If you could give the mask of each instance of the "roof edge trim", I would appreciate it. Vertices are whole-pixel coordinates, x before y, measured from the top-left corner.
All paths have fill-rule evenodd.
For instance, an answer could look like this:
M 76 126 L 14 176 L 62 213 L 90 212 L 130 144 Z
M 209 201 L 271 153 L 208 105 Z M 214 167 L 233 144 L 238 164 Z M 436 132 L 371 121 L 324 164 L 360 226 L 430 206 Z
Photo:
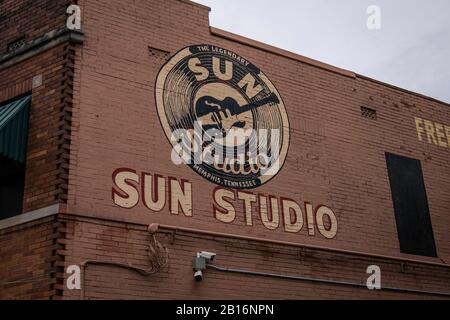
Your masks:
M 282 56 L 286 58 L 301 62 L 310 65 L 335 73 L 348 77 L 355 79 L 357 75 L 353 72 L 330 65 L 295 53 L 282 49 L 248 38 L 220 29 L 214 27 L 210 27 L 210 31 L 213 35 L 237 42 L 246 45 L 271 53 Z

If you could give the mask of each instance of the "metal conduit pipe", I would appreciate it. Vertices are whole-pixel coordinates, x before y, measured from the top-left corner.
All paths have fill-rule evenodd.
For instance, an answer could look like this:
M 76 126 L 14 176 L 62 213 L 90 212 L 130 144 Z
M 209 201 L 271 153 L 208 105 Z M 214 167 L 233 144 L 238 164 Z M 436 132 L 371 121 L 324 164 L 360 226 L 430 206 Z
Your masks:
M 152 224 L 151 227 L 157 231 L 154 232 L 162 232 L 161 229 L 169 230 L 175 232 L 182 232 L 199 234 L 209 236 L 214 236 L 242 240 L 258 242 L 276 245 L 282 245 L 313 250 L 343 254 L 363 257 L 394 261 L 401 263 L 412 263 L 420 265 L 450 269 L 450 265 L 446 263 L 441 263 L 415 259 L 398 257 L 393 256 L 362 252 L 350 250 L 339 249 L 319 246 L 303 244 L 291 242 L 246 236 L 211 231 L 166 225 Z
M 212 269 L 223 272 L 228 272 L 232 273 L 250 275 L 283 279 L 291 280 L 306 281 L 327 284 L 339 285 L 366 288 L 367 290 L 367 286 L 363 284 L 344 281 L 322 279 L 300 276 L 296 276 L 277 274 L 264 272 L 260 272 L 237 269 L 227 268 L 209 264 L 205 267 Z M 444 292 L 430 291 L 410 289 L 405 288 L 387 287 L 383 287 L 380 289 L 386 291 L 403 292 L 417 294 L 423 294 L 450 297 L 450 293 Z
M 136 272 L 141 275 L 147 277 L 152 275 L 157 272 L 153 270 L 147 270 L 140 268 L 135 267 L 130 264 L 126 264 L 115 262 L 107 261 L 89 260 L 83 261 L 80 266 L 81 270 L 80 300 L 85 300 L 85 288 L 86 268 L 90 265 L 94 265 L 109 266 L 127 269 Z

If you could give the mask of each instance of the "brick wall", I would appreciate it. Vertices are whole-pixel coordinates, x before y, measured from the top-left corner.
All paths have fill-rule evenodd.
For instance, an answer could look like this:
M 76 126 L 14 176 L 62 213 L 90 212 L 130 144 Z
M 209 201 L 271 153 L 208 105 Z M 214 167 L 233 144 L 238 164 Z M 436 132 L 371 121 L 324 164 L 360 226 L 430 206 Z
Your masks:
M 174 235 L 168 231 L 162 231 L 156 238 L 169 249 L 169 264 L 167 269 L 150 276 L 144 276 L 129 269 L 113 266 L 87 265 L 84 275 L 84 299 L 264 299 L 439 299 L 439 296 L 413 293 L 382 291 L 373 291 L 352 286 L 336 285 L 236 274 L 207 269 L 204 273 L 204 280 L 198 284 L 193 280 L 192 259 L 197 252 L 208 251 L 218 253 L 213 264 L 224 267 L 254 271 L 365 284 L 367 278 L 366 269 L 371 264 L 378 264 L 383 271 L 382 286 L 423 290 L 446 291 L 450 289 L 449 282 L 442 280 L 450 277 L 450 270 L 410 264 L 403 268 L 400 263 L 334 254 L 277 245 L 263 244 L 255 242 L 183 232 L 178 232 Z M 83 261 L 94 260 L 113 262 L 151 270 L 151 264 L 146 253 L 151 239 L 146 226 L 67 216 L 63 219 L 66 225 L 67 234 L 65 256 L 66 265 L 80 265 Z M 80 299 L 80 290 L 64 290 L 64 299 Z
M 445 231 L 450 222 L 447 214 L 450 209 L 449 197 L 442 196 L 449 192 L 450 168 L 448 161 L 449 150 L 418 141 L 414 118 L 418 116 L 446 124 L 450 123 L 448 105 L 414 94 L 313 62 L 307 59 L 272 51 L 268 48 L 259 49 L 251 42 L 237 41 L 211 33 L 208 22 L 208 9 L 181 1 L 138 1 L 125 7 L 117 1 L 83 1 L 83 26 L 86 33 L 86 42 L 81 50 L 82 62 L 75 67 L 82 80 L 76 87 L 77 100 L 74 106 L 72 151 L 70 160 L 77 164 L 71 169 L 68 209 L 72 213 L 146 224 L 154 222 L 271 238 L 362 251 L 393 255 L 399 255 L 399 246 L 384 152 L 390 152 L 422 160 L 431 214 L 439 255 L 446 261 L 450 260 L 449 236 Z M 251 228 L 244 224 L 242 207 L 237 205 L 237 220 L 231 225 L 218 222 L 213 215 L 212 194 L 216 186 L 203 179 L 186 166 L 175 166 L 170 159 L 171 148 L 160 124 L 153 95 L 156 76 L 164 60 L 153 54 L 154 48 L 174 54 L 184 46 L 208 43 L 229 49 L 248 59 L 262 70 L 276 86 L 285 103 L 291 126 L 290 150 L 283 170 L 270 182 L 256 190 L 261 193 L 329 206 L 336 211 L 339 227 L 337 236 L 332 240 L 316 237 L 309 237 L 305 228 L 300 234 L 290 235 L 280 229 L 271 233 L 258 222 Z M 170 215 L 167 205 L 159 214 L 149 211 L 142 202 L 129 211 L 115 205 L 111 199 L 112 174 L 117 168 L 131 168 L 140 173 L 147 172 L 189 180 L 193 186 L 193 217 Z M 361 116 L 361 105 L 376 109 L 379 117 L 373 122 Z
M 13 254 L 12 240 L 30 245 L 19 252 L 31 251 L 43 266 L 39 272 L 56 269 L 57 273 L 33 296 L 28 295 L 34 284 L 9 287 L 3 298 L 25 298 L 30 297 L 80 299 L 80 291 L 66 289 L 63 282 L 67 277 L 62 268 L 91 259 L 146 268 L 150 266 L 147 255 L 149 236 L 145 226 L 157 223 L 341 249 L 411 258 L 400 253 L 384 152 L 391 152 L 421 160 L 439 259 L 415 258 L 437 263 L 450 262 L 449 215 L 450 171 L 449 150 L 417 139 L 414 117 L 419 117 L 450 125 L 450 115 L 446 104 L 288 53 L 209 29 L 208 8 L 185 1 L 138 0 L 123 6 L 123 1 L 79 0 L 83 17 L 84 45 L 76 49 L 71 45 L 63 44 L 18 65 L 0 71 L 0 101 L 5 101 L 25 92 L 33 92 L 25 202 L 25 212 L 60 202 L 67 202 L 64 216 L 29 228 L 30 235 L 20 228 L 8 230 L 9 238 L 0 233 L 0 244 L 5 243 L 5 263 L 1 264 L 0 281 L 9 282 L 29 276 L 30 268 L 19 274 L 10 274 L 4 266 L 25 261 L 27 255 Z M 306 226 L 299 234 L 289 234 L 280 228 L 270 232 L 256 217 L 253 227 L 245 225 L 243 207 L 236 206 L 238 218 L 231 224 L 225 224 L 214 218 L 212 194 L 216 187 L 199 176 L 186 166 L 175 166 L 170 159 L 171 148 L 161 127 L 154 99 L 154 85 L 157 73 L 168 56 L 189 45 L 204 43 L 217 45 L 238 53 L 260 67 L 276 86 L 286 105 L 291 127 L 291 145 L 285 166 L 275 179 L 257 190 L 261 194 L 270 194 L 334 208 L 339 224 L 338 235 L 332 239 L 309 236 Z M 194 283 L 191 261 L 196 251 L 205 250 L 218 252 L 217 264 L 225 267 L 364 283 L 367 265 L 376 264 L 383 269 L 383 285 L 433 291 L 449 291 L 449 269 L 412 263 L 405 266 L 388 259 L 371 259 L 313 250 L 302 251 L 288 246 L 274 245 L 182 232 L 172 237 L 171 233 L 157 235 L 170 251 L 170 269 L 147 278 L 121 267 L 91 265 L 86 267 L 84 297 L 89 299 L 134 298 L 300 299 L 307 298 L 431 298 L 425 294 L 397 293 L 388 291 L 376 292 L 350 287 L 240 275 L 206 270 L 204 283 Z M 193 217 L 171 214 L 168 203 L 159 213 L 149 211 L 142 202 L 130 210 L 119 208 L 111 199 L 113 171 L 124 167 L 189 181 L 193 184 Z M 43 32 L 65 24 L 58 19 L 39 21 L 38 28 Z M 377 110 L 376 121 L 361 117 L 361 105 Z M 43 85 L 31 91 L 31 77 L 43 74 Z M 39 251 L 31 243 L 41 243 L 44 234 L 53 238 Z M 14 1 L 5 1 L 2 8 L 13 5 Z M 50 16 L 57 12 L 64 14 L 62 9 L 54 9 Z M 63 8 L 63 1 L 53 3 Z M 0 32 L 3 37 L 14 32 Z M 49 264 L 43 257 L 51 256 Z
M 187 2 L 173 1 L 138 1 L 123 8 L 122 1 L 83 1 L 83 27 L 86 33 L 86 43 L 80 50 L 80 64 L 76 64 L 76 73 L 83 80 L 75 85 L 76 99 L 74 106 L 71 164 L 69 196 L 67 212 L 100 220 L 68 222 L 71 237 L 68 241 L 66 264 L 78 264 L 87 259 L 96 259 L 148 266 L 144 247 L 148 237 L 144 226 L 154 222 L 221 232 L 409 258 L 400 252 L 385 159 L 385 151 L 422 160 L 438 254 L 445 261 L 450 261 L 450 251 L 448 234 L 450 202 L 444 195 L 449 192 L 450 169 L 447 150 L 417 140 L 414 117 L 418 116 L 444 123 L 450 123 L 448 105 L 344 71 L 246 40 L 213 32 L 209 27 L 207 9 Z M 186 166 L 175 166 L 170 159 L 171 148 L 161 128 L 153 95 L 156 76 L 167 56 L 189 45 L 207 43 L 229 49 L 248 59 L 263 70 L 280 92 L 286 106 L 291 126 L 291 145 L 284 169 L 271 182 L 259 188 L 257 192 L 330 206 L 336 213 L 339 224 L 338 235 L 332 240 L 309 236 L 305 227 L 300 234 L 291 235 L 279 229 L 271 233 L 256 219 L 253 228 L 245 225 L 243 208 L 236 206 L 237 218 L 233 224 L 224 224 L 214 219 L 212 194 L 216 186 L 201 178 Z M 290 274 L 308 274 L 319 277 L 358 281 L 365 278 L 365 269 L 372 261 L 330 255 L 313 252 L 303 260 L 296 257 L 297 253 L 286 247 L 269 248 L 227 239 L 199 238 L 194 235 L 182 235 L 170 247 L 171 253 L 171 271 L 144 279 L 130 271 L 107 266 L 88 266 L 86 278 L 85 298 L 301 298 L 305 297 L 418 298 L 409 294 L 389 293 L 374 293 L 358 289 L 225 274 L 208 270 L 207 280 L 212 285 L 196 285 L 192 279 L 191 258 L 198 249 L 218 252 L 223 265 L 258 271 L 262 270 Z M 125 168 L 189 180 L 193 186 L 193 217 L 171 215 L 167 204 L 160 213 L 149 211 L 142 202 L 128 210 L 117 207 L 111 199 L 112 174 L 117 168 Z M 387 261 L 375 261 L 386 271 L 386 285 L 448 291 L 442 284 L 449 275 L 445 270 L 415 266 L 403 273 L 400 266 Z M 361 105 L 377 110 L 377 120 L 371 120 L 361 117 Z M 79 298 L 79 293 L 65 290 L 65 298 Z M 441 259 L 413 258 L 440 263 Z M 113 228 L 102 220 L 117 221 Z M 143 226 L 134 230 L 129 223 Z
M 27 93 L 32 93 L 32 107 L 30 113 L 28 148 L 26 167 L 26 175 L 23 211 L 27 212 L 48 206 L 55 203 L 66 201 L 67 196 L 71 124 L 71 115 L 73 72 L 75 49 L 71 43 L 66 43 L 5 68 L 0 68 L 0 103 L 10 100 Z M 49 31 L 59 30 L 65 27 L 65 10 L 71 1 L 3 1 L 0 5 L 0 43 L 5 44 L 19 34 L 25 34 L 25 47 Z M 33 77 L 41 77 L 42 84 L 34 88 L 32 83 Z M 27 54 L 34 53 L 32 48 Z M 2 47 L 0 53 L 5 53 Z
M 63 44 L 55 48 L 7 69 L 0 70 L 0 101 L 6 101 L 27 93 L 32 93 L 32 107 L 30 113 L 28 147 L 26 165 L 25 189 L 23 211 L 26 212 L 45 207 L 60 201 L 64 201 L 67 188 L 68 153 L 70 136 L 70 119 L 67 114 L 71 94 L 71 58 L 74 49 L 67 44 Z M 42 85 L 32 90 L 32 80 L 34 76 L 42 76 Z
M 5 0 L 0 3 L 0 54 L 7 53 L 9 44 L 23 38 L 27 42 L 43 35 L 48 32 L 61 27 L 65 25 L 65 13 L 68 6 L 75 1 L 69 0 Z
M 55 282 L 54 266 L 56 259 L 52 251 L 56 243 L 56 237 L 54 221 L 53 217 L 43 219 L 11 228 L 0 230 L 0 254 L 2 262 L 0 264 L 0 299 L 48 299 L 55 295 L 54 286 Z
M 40 48 L 29 49 L 26 53 L 31 56 L 27 59 L 10 63 L 24 54 L 9 52 L 7 47 L 9 43 L 23 37 L 23 46 L 19 51 L 48 32 L 59 30 L 65 26 L 65 11 L 70 1 L 1 1 L 0 6 L 0 57 L 3 61 L 0 65 L 0 104 L 26 94 L 32 94 L 32 104 L 30 115 L 23 212 L 28 212 L 66 201 L 68 172 L 68 159 L 71 127 L 70 118 L 72 98 L 74 47 L 70 42 L 62 43 L 37 54 L 32 54 Z M 63 238 L 62 226 L 58 224 L 54 216 L 27 223 L 23 223 L 0 231 L 1 262 L 0 267 L 0 299 L 54 299 L 61 293 L 58 289 L 62 282 L 58 277 L 61 259 L 57 252 L 61 247 L 58 239 Z M 33 85 L 33 80 L 36 76 L 42 80 L 40 85 Z

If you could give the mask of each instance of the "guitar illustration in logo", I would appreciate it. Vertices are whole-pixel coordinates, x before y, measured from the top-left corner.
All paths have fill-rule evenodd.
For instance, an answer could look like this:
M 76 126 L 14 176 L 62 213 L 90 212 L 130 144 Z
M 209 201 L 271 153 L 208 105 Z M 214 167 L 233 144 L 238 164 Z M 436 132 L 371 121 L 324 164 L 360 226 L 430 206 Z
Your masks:
M 240 106 L 235 99 L 228 97 L 223 100 L 219 100 L 210 96 L 206 96 L 199 99 L 196 104 L 196 113 L 198 120 L 202 122 L 204 131 L 216 129 L 221 131 L 224 137 L 228 134 L 229 130 L 235 128 L 239 128 L 241 129 L 246 127 L 246 121 L 238 116 L 244 113 L 272 103 L 278 104 L 280 99 L 274 94 L 272 94 L 268 97 L 260 100 L 243 106 Z

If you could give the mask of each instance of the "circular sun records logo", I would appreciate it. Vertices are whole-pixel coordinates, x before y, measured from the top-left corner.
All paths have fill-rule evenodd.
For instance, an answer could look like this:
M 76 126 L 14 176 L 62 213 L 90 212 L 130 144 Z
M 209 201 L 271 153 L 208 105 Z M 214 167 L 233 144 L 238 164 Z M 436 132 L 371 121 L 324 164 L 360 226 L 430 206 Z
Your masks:
M 174 161 L 174 154 L 201 176 L 216 184 L 227 187 L 241 189 L 250 189 L 258 187 L 272 179 L 281 169 L 286 158 L 289 142 L 289 122 L 283 101 L 277 90 L 265 74 L 250 62 L 233 52 L 213 45 L 195 45 L 183 49 L 173 56 L 161 69 L 158 75 L 155 90 L 158 114 L 166 135 L 173 146 L 172 158 Z

